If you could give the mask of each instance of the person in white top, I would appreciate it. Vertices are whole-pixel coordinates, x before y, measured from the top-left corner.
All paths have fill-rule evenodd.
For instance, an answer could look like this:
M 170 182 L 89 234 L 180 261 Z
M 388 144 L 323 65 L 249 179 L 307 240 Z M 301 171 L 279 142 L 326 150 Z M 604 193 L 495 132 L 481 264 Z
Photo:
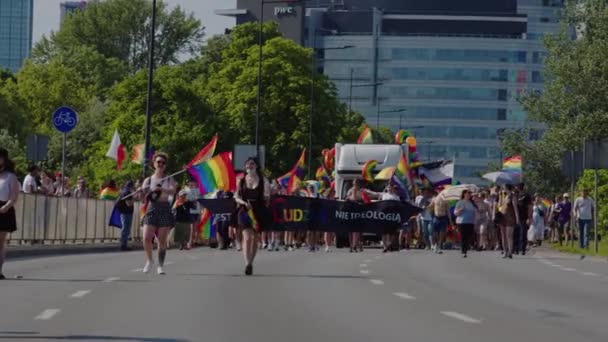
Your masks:
M 388 200 L 396 201 L 400 201 L 400 196 L 399 198 L 397 186 L 393 184 L 389 184 L 386 188 L 384 192 L 379 193 L 366 189 L 363 190 L 371 197 L 373 197 L 382 201 L 390 201 Z M 389 252 L 391 245 L 391 233 L 386 233 L 382 235 L 382 239 L 384 248 L 383 249 L 383 253 Z
M 39 171 L 39 170 L 38 166 L 34 165 L 33 165 L 28 168 L 28 173 L 24 179 L 23 185 L 22 187 L 22 191 L 29 194 L 38 192 L 38 186 L 36 181 L 36 177 L 38 177 Z
M 592 226 L 595 208 L 595 204 L 593 199 L 589 198 L 588 194 L 588 190 L 584 189 L 581 194 L 581 197 L 579 197 L 575 200 L 573 209 L 575 216 L 578 221 L 579 233 L 579 242 L 580 248 L 584 249 L 588 247 L 588 233 Z
M 14 206 L 18 198 L 20 186 L 14 172 L 14 164 L 9 158 L 9 154 L 7 150 L 3 148 L 0 148 L 0 280 L 5 279 L 2 270 L 4 260 L 6 241 L 8 234 L 14 232 L 17 228 L 15 211 Z

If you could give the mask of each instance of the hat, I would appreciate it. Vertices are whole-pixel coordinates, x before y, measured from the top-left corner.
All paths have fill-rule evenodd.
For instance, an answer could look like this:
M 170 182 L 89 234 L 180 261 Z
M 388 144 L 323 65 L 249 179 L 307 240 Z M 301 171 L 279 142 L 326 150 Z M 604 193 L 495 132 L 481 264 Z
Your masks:
M 569 199 L 569 196 L 570 198 L 569 193 L 565 193 L 564 192 L 563 197 L 568 197 Z
M 178 197 L 185 196 L 189 195 L 188 194 L 188 191 L 186 190 L 180 190 L 178 194 Z

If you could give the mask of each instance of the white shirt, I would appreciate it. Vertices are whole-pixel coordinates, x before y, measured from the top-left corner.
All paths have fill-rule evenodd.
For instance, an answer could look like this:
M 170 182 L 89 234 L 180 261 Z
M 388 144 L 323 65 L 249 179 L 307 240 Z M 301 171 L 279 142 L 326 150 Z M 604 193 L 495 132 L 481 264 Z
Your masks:
M 31 189 L 34 189 L 33 193 L 37 191 L 37 184 L 35 179 L 32 175 L 28 174 L 25 178 L 23 184 L 22 191 L 25 193 L 32 193 Z
M 5 172 L 0 172 L 0 201 L 4 202 L 8 202 L 11 198 L 11 192 L 13 186 L 18 187 L 19 183 L 16 177 L 13 173 Z
M 577 219 L 586 220 L 593 220 L 593 210 L 595 207 L 594 201 L 588 197 L 586 198 L 580 197 L 575 200 L 574 204 L 574 208 L 575 214 Z
M 400 200 L 399 196 L 398 195 L 387 192 L 383 192 L 381 195 L 381 199 L 382 201 L 391 200 Z
M 420 216 L 423 220 L 427 221 L 431 221 L 432 220 L 432 216 L 429 209 L 430 209 L 430 205 L 431 199 L 426 199 L 424 196 L 421 195 L 417 196 L 415 201 L 415 205 L 422 208 L 427 208 L 421 212 Z

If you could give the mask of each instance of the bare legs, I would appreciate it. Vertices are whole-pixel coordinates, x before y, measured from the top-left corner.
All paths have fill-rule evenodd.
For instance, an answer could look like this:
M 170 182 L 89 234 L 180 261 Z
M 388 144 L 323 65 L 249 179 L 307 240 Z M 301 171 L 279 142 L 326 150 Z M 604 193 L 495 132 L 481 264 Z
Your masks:
M 504 255 L 503 257 L 508 258 L 512 258 L 513 251 L 514 245 L 514 240 L 513 236 L 514 230 L 514 226 L 510 225 L 511 226 L 505 226 L 501 227 L 502 243 L 503 247 Z
M 250 228 L 244 228 L 243 231 L 243 255 L 247 266 L 245 272 L 248 276 L 252 274 L 252 268 L 253 262 L 257 253 L 258 247 L 258 238 L 259 234 Z
M 146 264 L 144 268 L 144 272 L 147 273 L 150 267 L 154 264 L 153 251 L 153 242 L 157 231 L 158 233 L 158 253 L 159 267 L 158 274 L 164 274 L 162 268 L 164 264 L 166 256 L 167 245 L 168 237 L 171 227 L 163 227 L 157 228 L 153 226 L 147 225 L 144 228 L 144 248 L 146 260 Z
M 324 235 L 324 242 L 326 247 L 325 248 L 326 252 L 330 252 L 331 251 L 331 247 L 335 242 L 335 233 L 329 232 L 325 232 Z
M 2 274 L 2 269 L 5 257 L 6 247 L 6 241 L 8 233 L 6 232 L 0 232 L 0 278 L 3 277 Z

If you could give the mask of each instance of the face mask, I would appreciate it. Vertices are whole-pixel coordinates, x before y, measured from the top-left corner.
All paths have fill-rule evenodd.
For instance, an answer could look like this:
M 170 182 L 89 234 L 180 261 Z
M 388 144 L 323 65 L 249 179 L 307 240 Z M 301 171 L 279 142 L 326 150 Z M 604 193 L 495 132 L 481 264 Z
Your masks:
M 250 175 L 254 173 L 255 171 L 255 169 L 246 169 L 246 173 Z

